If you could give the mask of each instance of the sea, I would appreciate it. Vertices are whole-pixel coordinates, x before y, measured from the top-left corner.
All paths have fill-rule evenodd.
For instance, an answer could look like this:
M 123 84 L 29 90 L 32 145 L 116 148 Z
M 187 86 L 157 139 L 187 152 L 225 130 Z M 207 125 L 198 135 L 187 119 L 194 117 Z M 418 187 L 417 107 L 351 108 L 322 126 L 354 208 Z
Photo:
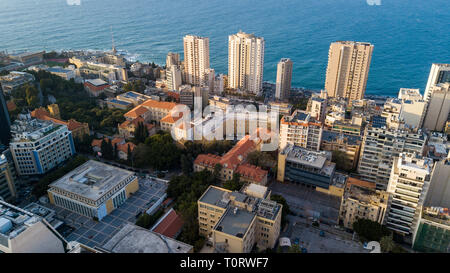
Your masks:
M 127 52 L 138 60 L 164 65 L 166 55 L 169 51 L 183 53 L 182 37 L 191 34 L 209 37 L 211 66 L 218 73 L 227 73 L 228 49 L 228 35 L 242 31 L 264 37 L 265 43 L 264 81 L 276 81 L 276 65 L 281 58 L 290 58 L 294 64 L 292 86 L 317 90 L 323 89 L 325 78 L 329 46 L 332 41 L 349 40 L 373 43 L 374 48 L 367 86 L 366 94 L 396 96 L 400 88 L 419 88 L 423 93 L 432 63 L 450 63 L 450 0 L 0 0 L 0 51 L 7 50 L 9 54 L 22 51 L 83 49 L 104 50 L 111 49 L 113 36 L 116 47 Z

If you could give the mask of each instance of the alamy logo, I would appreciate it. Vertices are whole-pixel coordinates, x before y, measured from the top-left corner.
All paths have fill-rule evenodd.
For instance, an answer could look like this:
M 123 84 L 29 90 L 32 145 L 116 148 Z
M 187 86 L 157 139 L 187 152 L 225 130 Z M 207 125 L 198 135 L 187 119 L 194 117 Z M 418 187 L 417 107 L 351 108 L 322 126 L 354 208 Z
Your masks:
M 81 5 L 81 0 L 66 0 L 67 4 L 72 6 L 76 5 L 80 6 L 78 5 Z
M 375 5 L 381 5 L 381 0 L 366 0 L 367 4 L 372 6 Z

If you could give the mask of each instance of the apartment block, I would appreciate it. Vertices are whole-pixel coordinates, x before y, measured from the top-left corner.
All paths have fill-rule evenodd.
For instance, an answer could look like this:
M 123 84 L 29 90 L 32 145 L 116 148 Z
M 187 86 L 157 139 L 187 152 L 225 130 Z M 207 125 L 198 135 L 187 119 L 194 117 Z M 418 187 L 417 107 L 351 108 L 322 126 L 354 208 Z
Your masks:
M 199 221 L 199 232 L 208 239 L 213 246 L 216 252 L 235 253 L 249 253 L 256 243 L 258 248 L 262 250 L 274 247 L 278 238 L 280 233 L 282 205 L 270 200 L 270 191 L 265 187 L 258 185 L 251 184 L 239 191 L 231 191 L 211 185 L 200 198 L 198 201 Z
M 139 189 L 138 179 L 133 172 L 93 160 L 89 161 L 78 167 L 61 178 L 49 185 L 48 194 L 50 203 L 88 217 L 96 218 L 100 220 L 124 203 L 129 197 Z
M 390 229 L 404 236 L 405 239 L 411 243 L 411 238 L 419 223 L 420 214 L 430 185 L 430 181 L 433 164 L 433 160 L 416 154 L 402 153 L 394 160 L 387 191 L 391 196 L 389 202 L 388 211 L 385 224 Z
M 425 206 L 430 207 L 437 207 L 450 208 L 450 154 L 449 152 L 447 158 L 439 161 L 435 162 L 431 176 L 431 180 L 430 185 L 425 203 Z
M 356 169 L 358 165 L 361 144 L 362 140 L 361 136 L 346 134 L 327 130 L 323 130 L 321 142 L 320 150 L 329 151 L 340 151 L 344 155 L 344 159 L 347 166 L 351 169 Z
M 428 95 L 428 105 L 424 122 L 423 127 L 428 129 L 432 131 L 443 131 L 446 123 L 450 114 L 450 82 L 448 83 L 441 83 L 430 87 Z
M 383 225 L 389 199 L 389 194 L 385 191 L 376 190 L 375 183 L 368 182 L 349 177 L 346 185 L 344 194 L 341 203 L 339 215 L 339 222 L 342 223 L 345 228 L 349 229 L 353 229 L 353 223 L 359 219 L 369 219 Z
M 441 84 L 442 83 L 446 83 L 450 82 L 450 64 L 444 64 L 434 63 L 432 64 L 424 95 L 424 99 L 429 102 L 431 88 L 435 85 Z
M 374 46 L 370 43 L 366 43 L 349 41 L 339 41 L 331 44 L 329 49 L 328 64 L 326 74 L 325 90 L 327 91 L 329 97 L 341 97 L 347 99 L 350 105 L 354 99 L 355 100 L 363 99 L 365 92 L 371 59 Z
M 311 114 L 305 111 L 297 110 L 291 115 L 283 117 L 280 122 L 280 149 L 282 149 L 289 144 L 294 144 L 298 146 L 313 150 L 319 150 L 322 136 L 323 127 L 321 122 L 311 117 Z
M 58 124 L 48 121 L 31 118 L 30 114 L 20 114 L 18 119 L 11 126 L 12 139 L 10 143 L 10 148 L 18 175 L 30 175 L 43 174 L 58 166 L 75 154 L 75 148 L 71 132 L 66 125 Z
M 186 83 L 193 85 L 200 86 L 204 86 L 207 82 L 207 73 L 210 67 L 209 46 L 209 38 L 205 37 L 201 37 L 192 35 L 187 35 L 183 38 L 184 48 L 184 71 L 186 78 Z
M 284 101 L 289 99 L 290 95 L 291 84 L 292 78 L 293 65 L 292 61 L 288 58 L 282 58 L 278 64 L 277 67 L 276 90 L 275 95 L 276 99 Z

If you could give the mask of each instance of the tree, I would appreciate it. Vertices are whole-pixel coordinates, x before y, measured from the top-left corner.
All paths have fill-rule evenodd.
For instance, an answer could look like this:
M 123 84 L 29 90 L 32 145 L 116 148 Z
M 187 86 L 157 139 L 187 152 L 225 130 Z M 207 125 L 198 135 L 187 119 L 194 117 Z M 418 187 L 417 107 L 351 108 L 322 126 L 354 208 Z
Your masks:
M 390 236 L 383 236 L 380 240 L 381 251 L 387 253 L 391 252 L 394 248 L 395 247 L 395 243 L 394 243 L 392 235 L 388 235 Z
M 288 204 L 287 203 L 286 199 L 282 196 L 277 194 L 274 194 L 270 196 L 271 200 L 281 204 L 283 206 L 282 211 L 282 213 L 281 224 L 283 228 L 287 222 L 287 216 L 290 212 L 290 209 Z
M 374 241 L 378 241 L 379 242 L 383 236 L 388 236 L 390 235 L 390 231 L 384 226 L 383 226 L 377 222 L 369 220 L 370 219 L 361 219 L 363 218 L 359 219 L 353 223 L 353 230 L 357 233 L 359 237 L 362 242 Z
M 143 143 L 146 139 L 149 136 L 148 131 L 146 127 L 143 122 L 138 122 L 137 126 L 135 129 L 134 134 L 134 138 L 137 144 L 138 143 Z
M 240 181 L 240 176 L 238 173 L 234 173 L 232 179 L 227 181 L 223 184 L 223 188 L 233 191 L 239 191 L 242 187 L 244 184 L 245 183 Z
M 348 172 L 352 171 L 353 166 L 352 166 L 351 162 L 347 159 L 345 152 L 340 150 L 336 150 L 332 151 L 332 162 L 336 163 L 336 168 L 343 171 Z
M 223 167 L 222 166 L 220 163 L 217 163 L 214 167 L 214 169 L 213 174 L 216 179 L 220 179 L 221 172 Z
M 182 154 L 180 158 L 180 162 L 181 168 L 184 174 L 190 174 L 188 173 L 192 172 L 192 163 L 185 154 Z

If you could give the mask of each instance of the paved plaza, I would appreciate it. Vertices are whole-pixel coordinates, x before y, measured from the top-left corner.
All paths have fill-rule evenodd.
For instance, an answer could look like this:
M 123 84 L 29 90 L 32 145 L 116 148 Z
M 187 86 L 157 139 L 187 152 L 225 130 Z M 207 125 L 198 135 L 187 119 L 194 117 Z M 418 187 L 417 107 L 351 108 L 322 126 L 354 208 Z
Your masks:
M 165 194 L 167 187 L 167 183 L 162 181 L 150 178 L 139 179 L 139 190 L 134 194 L 123 204 L 100 221 L 95 221 L 91 218 L 84 216 L 60 207 L 49 204 L 47 205 L 56 211 L 56 217 L 74 230 L 66 236 L 66 240 L 71 241 L 77 241 L 91 247 L 98 246 L 102 246 L 118 231 L 127 223 L 135 223 L 137 214 L 141 212 L 145 212 Z

